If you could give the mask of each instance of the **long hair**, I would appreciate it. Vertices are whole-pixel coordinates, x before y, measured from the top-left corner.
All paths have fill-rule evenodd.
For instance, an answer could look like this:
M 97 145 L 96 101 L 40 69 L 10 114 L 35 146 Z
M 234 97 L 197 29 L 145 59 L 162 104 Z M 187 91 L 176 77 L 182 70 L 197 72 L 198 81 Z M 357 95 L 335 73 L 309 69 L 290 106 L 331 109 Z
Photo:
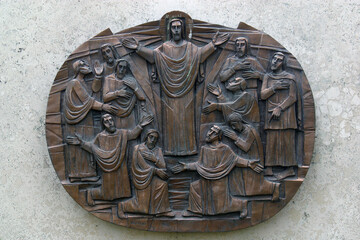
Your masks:
M 120 56 L 114 47 L 114 46 L 108 43 L 103 44 L 100 48 L 101 52 L 101 54 L 103 50 L 108 47 L 109 48 L 110 48 L 113 53 L 113 55 L 115 60 L 120 58 Z
M 241 41 L 245 41 L 245 45 L 246 47 L 245 51 L 245 55 L 251 55 L 251 50 L 249 42 L 247 38 L 243 37 L 239 37 L 235 39 L 235 48 L 237 43 L 237 42 Z

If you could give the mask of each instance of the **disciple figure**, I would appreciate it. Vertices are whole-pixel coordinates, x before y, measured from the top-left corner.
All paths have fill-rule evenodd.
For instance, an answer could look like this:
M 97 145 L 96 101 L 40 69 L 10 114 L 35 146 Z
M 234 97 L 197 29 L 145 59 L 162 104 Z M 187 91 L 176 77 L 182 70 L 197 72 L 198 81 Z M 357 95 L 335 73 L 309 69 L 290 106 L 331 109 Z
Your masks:
M 64 96 L 64 116 L 66 123 L 65 127 L 68 134 L 80 133 L 81 134 L 93 134 L 93 119 L 90 110 L 105 111 L 116 114 L 117 108 L 108 104 L 104 104 L 96 100 L 91 95 L 91 91 L 84 80 L 84 76 L 89 74 L 92 72 L 86 61 L 82 60 L 78 60 L 73 63 L 74 72 L 75 76 L 67 85 Z M 84 151 L 67 145 L 67 171 L 70 181 L 96 181 L 97 179 L 96 169 L 92 161 L 92 156 Z
M 132 162 L 132 168 L 133 184 L 135 188 L 135 194 L 134 198 L 118 203 L 118 214 L 120 218 L 126 216 L 123 214 L 127 212 L 132 213 L 140 213 L 154 215 L 158 216 L 173 217 L 175 216 L 170 208 L 168 192 L 168 185 L 165 181 L 168 177 L 166 170 L 166 164 L 164 160 L 161 148 L 156 146 L 160 134 L 155 129 L 151 129 L 146 132 L 145 142 L 134 147 Z
M 228 121 L 229 115 L 235 112 L 241 114 L 246 121 L 259 126 L 260 118 L 258 103 L 254 96 L 246 91 L 246 80 L 240 77 L 230 79 L 228 84 L 226 84 L 226 89 L 233 93 L 232 99 L 227 100 L 222 93 L 221 88 L 217 86 L 210 84 L 208 86 L 208 90 L 217 97 L 218 103 L 207 101 L 210 103 L 208 106 L 204 107 L 203 112 L 207 114 L 213 111 L 217 110 L 222 112 L 224 117 L 225 121 Z
M 217 46 L 222 44 L 229 39 L 228 34 L 221 34 L 216 33 L 211 42 L 201 48 L 185 39 L 184 23 L 178 18 L 171 20 L 169 24 L 170 28 L 170 40 L 165 42 L 157 48 L 153 50 L 139 45 L 136 40 L 124 39 L 123 44 L 125 47 L 136 50 L 137 54 L 145 59 L 152 64 L 155 63 L 161 86 L 162 94 L 162 104 L 161 108 L 162 120 L 165 123 L 162 130 L 163 142 L 163 146 L 165 155 L 183 156 L 192 155 L 197 153 L 195 110 L 198 103 L 195 103 L 195 92 L 194 87 L 198 74 L 200 65 L 215 51 Z
M 119 128 L 130 128 L 135 126 L 136 118 L 137 114 L 133 111 L 138 99 L 141 103 L 140 105 L 145 112 L 145 97 L 143 93 L 139 88 L 137 84 L 135 79 L 127 74 L 128 68 L 128 62 L 123 59 L 119 59 L 116 63 L 115 72 L 105 77 L 103 89 L 103 98 L 104 102 L 109 103 L 113 106 L 118 108 L 115 119 L 116 119 L 116 126 Z
M 231 195 L 229 185 L 229 175 L 235 167 L 239 167 L 244 168 L 249 167 L 259 174 L 263 169 L 258 160 L 247 160 L 235 154 L 230 147 L 225 144 L 221 143 L 222 130 L 217 126 L 215 125 L 208 131 L 206 139 L 207 145 L 201 147 L 200 155 L 198 161 L 194 163 L 180 163 L 174 166 L 171 170 L 175 173 L 179 173 L 185 170 L 193 170 L 198 172 L 202 178 L 190 184 L 189 201 L 188 211 L 183 214 L 183 216 L 189 216 L 214 215 L 235 212 L 240 212 L 240 218 L 247 217 L 247 201 Z
M 297 123 L 297 115 L 296 104 L 298 100 L 297 95 L 297 86 L 295 76 L 285 70 L 285 58 L 284 54 L 280 52 L 276 52 L 273 56 L 270 63 L 271 71 L 264 76 L 264 78 L 261 90 L 261 99 L 266 100 L 265 124 L 266 138 L 266 153 L 265 166 L 271 167 L 278 166 L 297 166 L 295 140 L 296 139 L 295 132 L 298 126 Z
M 246 196 L 261 195 L 272 195 L 272 200 L 274 201 L 279 199 L 279 193 L 280 183 L 271 182 L 265 179 L 263 174 L 259 174 L 247 168 L 235 168 L 231 173 L 229 178 L 231 193 L 234 195 Z M 241 151 L 245 152 L 247 157 L 250 159 L 260 159 L 260 164 L 264 166 L 263 146 L 259 135 L 256 129 L 249 124 L 245 123 L 241 115 L 237 113 L 232 113 L 229 117 L 228 122 L 230 126 L 235 132 L 228 129 L 224 129 L 224 135 L 234 141 L 234 143 Z
M 98 92 L 101 88 L 102 84 L 102 79 L 111 74 L 115 71 L 116 60 L 120 58 L 119 55 L 114 47 L 110 44 L 106 43 L 107 44 L 103 44 L 100 48 L 101 54 L 105 62 L 102 64 L 97 60 L 95 61 L 94 66 L 95 74 L 95 78 L 92 85 L 92 88 L 94 92 Z
M 139 124 L 133 130 L 117 129 L 113 117 L 109 114 L 104 114 L 102 117 L 102 123 L 105 129 L 96 136 L 93 141 L 89 142 L 85 141 L 78 134 L 73 137 L 69 136 L 67 139 L 68 143 L 74 145 L 80 145 L 81 148 L 93 154 L 102 171 L 102 183 L 100 187 L 91 189 L 87 191 L 87 200 L 89 205 L 94 205 L 94 200 L 111 200 L 128 197 L 131 197 L 131 191 L 127 166 L 126 153 L 128 141 L 135 139 L 139 136 L 144 126 L 148 125 L 152 120 L 151 116 L 144 117 Z
M 220 76 L 220 81 L 228 84 L 227 82 L 231 83 L 233 79 L 238 78 L 242 78 L 246 80 L 247 84 L 247 91 L 253 95 L 257 99 L 258 93 L 257 95 L 258 80 L 262 80 L 265 70 L 256 58 L 250 55 L 250 45 L 247 38 L 242 37 L 238 37 L 235 41 L 235 50 L 236 52 L 234 56 L 228 58 L 223 66 L 219 76 Z

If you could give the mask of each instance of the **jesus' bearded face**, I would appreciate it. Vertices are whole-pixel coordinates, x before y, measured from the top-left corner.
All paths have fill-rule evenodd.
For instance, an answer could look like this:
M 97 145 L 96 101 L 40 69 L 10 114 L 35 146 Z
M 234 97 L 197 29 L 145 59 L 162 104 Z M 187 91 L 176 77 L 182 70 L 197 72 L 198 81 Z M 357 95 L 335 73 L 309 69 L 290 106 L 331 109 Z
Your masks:
M 172 21 L 171 28 L 172 36 L 174 41 L 178 41 L 181 40 L 182 36 L 181 38 L 182 29 L 182 25 L 180 21 L 174 21 L 173 23 Z

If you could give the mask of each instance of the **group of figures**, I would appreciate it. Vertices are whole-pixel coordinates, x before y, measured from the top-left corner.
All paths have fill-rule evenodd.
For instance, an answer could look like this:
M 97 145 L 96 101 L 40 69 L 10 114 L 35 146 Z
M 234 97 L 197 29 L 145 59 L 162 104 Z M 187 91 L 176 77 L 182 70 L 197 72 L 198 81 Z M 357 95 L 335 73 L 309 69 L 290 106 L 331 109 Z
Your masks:
M 91 207 L 106 204 L 114 205 L 119 219 L 131 216 L 180 218 L 189 217 L 203 217 L 217 215 L 236 214 L 237 218 L 251 218 L 251 208 L 248 203 L 257 200 L 272 202 L 281 201 L 285 194 L 282 186 L 284 179 L 296 178 L 299 162 L 297 133 L 301 131 L 302 121 L 302 108 L 298 80 L 287 68 L 287 55 L 280 51 L 273 51 L 267 60 L 269 66 L 264 66 L 251 52 L 251 44 L 246 36 L 233 36 L 231 32 L 214 32 L 207 43 L 197 43 L 185 35 L 190 31 L 185 19 L 174 17 L 166 21 L 167 39 L 150 43 L 139 37 L 121 37 L 118 44 L 103 43 L 98 50 L 100 56 L 90 63 L 86 58 L 75 58 L 71 63 L 69 79 L 63 92 L 61 105 L 65 159 L 65 176 L 70 185 L 81 185 L 87 204 Z M 183 209 L 174 207 L 170 198 L 172 190 L 171 180 L 187 193 L 183 199 Z M 219 58 L 226 47 L 230 50 L 214 74 L 206 60 Z M 177 179 L 191 179 L 187 181 L 177 181 Z M 140 78 L 145 75 L 149 81 Z

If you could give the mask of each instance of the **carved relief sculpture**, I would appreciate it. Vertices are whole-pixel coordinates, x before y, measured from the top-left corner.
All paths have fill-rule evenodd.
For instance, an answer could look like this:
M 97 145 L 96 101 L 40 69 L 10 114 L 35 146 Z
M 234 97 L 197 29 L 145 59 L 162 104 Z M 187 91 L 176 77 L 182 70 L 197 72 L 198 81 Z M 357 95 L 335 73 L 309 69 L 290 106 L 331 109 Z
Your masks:
M 244 228 L 257 224 L 273 216 L 290 201 L 304 179 L 309 167 L 314 143 L 315 121 L 313 97 L 306 77 L 299 63 L 288 51 L 267 34 L 242 23 L 235 29 L 191 19 L 186 13 L 176 11 L 165 14 L 160 20 L 143 24 L 114 34 L 108 29 L 83 44 L 70 55 L 57 74 L 49 96 L 46 124 L 48 147 L 54 167 L 64 187 L 81 206 L 99 218 L 119 225 L 152 231 L 201 232 L 227 231 Z

